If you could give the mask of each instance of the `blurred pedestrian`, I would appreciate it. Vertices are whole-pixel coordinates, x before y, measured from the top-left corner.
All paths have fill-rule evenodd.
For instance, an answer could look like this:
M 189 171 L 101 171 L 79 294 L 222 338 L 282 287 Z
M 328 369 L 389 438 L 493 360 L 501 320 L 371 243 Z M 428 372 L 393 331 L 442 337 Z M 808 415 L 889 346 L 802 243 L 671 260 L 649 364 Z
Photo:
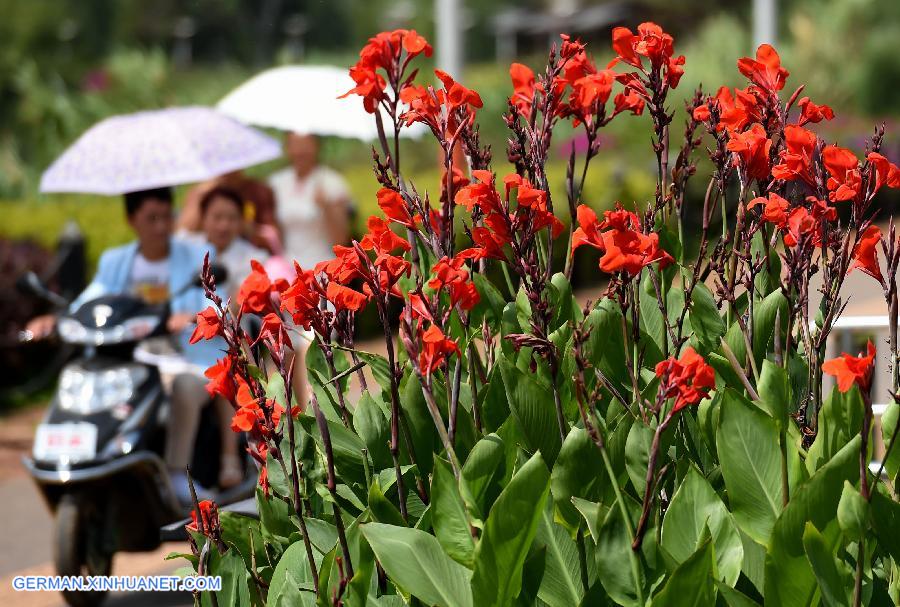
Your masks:
M 349 238 L 349 221 L 351 209 L 350 191 L 345 181 L 336 171 L 319 164 L 319 140 L 316 136 L 290 133 L 285 137 L 285 151 L 291 165 L 271 176 L 269 180 L 277 202 L 275 214 L 282 231 L 285 256 L 290 260 L 295 260 L 305 269 L 310 269 L 317 263 L 334 257 L 332 247 L 336 244 L 345 244 Z
M 265 261 L 269 253 L 245 241 L 245 201 L 239 192 L 221 185 L 217 185 L 204 192 L 198 201 L 202 233 L 191 237 L 210 254 L 210 259 L 225 269 L 227 277 L 225 281 L 217 286 L 217 293 L 224 299 L 234 300 L 240 285 L 250 273 L 252 260 Z M 238 484 L 244 477 L 239 455 L 238 435 L 232 431 L 231 422 L 234 411 L 232 405 L 220 396 L 215 399 L 221 445 L 219 475 L 219 489 L 226 489 Z M 212 365 L 226 347 L 224 340 L 218 338 L 210 341 L 202 341 L 190 346 L 185 354 L 189 361 L 207 367 Z M 178 423 L 197 428 L 202 410 L 198 409 L 184 411 Z M 197 386 L 191 389 L 199 390 L 205 382 L 197 378 Z
M 243 204 L 243 221 L 241 234 L 249 243 L 273 253 L 277 250 L 280 237 L 275 211 L 275 196 L 272 190 L 265 182 L 249 177 L 241 171 L 233 171 L 217 178 L 194 186 L 187 192 L 183 206 L 178 218 L 177 229 L 182 232 L 199 233 L 203 231 L 200 202 L 210 191 L 218 187 L 223 187 L 238 194 Z

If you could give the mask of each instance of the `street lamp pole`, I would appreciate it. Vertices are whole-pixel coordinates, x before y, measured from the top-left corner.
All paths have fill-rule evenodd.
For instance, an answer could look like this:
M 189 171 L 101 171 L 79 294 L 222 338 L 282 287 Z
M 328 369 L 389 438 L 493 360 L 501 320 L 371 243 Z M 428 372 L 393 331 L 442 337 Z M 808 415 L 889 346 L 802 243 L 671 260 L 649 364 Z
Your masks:
M 753 26 L 754 48 L 757 48 L 760 44 L 767 43 L 774 46 L 777 42 L 777 0 L 753 0 Z
M 462 25 L 461 20 L 462 4 L 461 0 L 435 0 L 434 10 L 436 30 L 436 64 L 438 68 L 450 74 L 457 80 L 462 78 Z

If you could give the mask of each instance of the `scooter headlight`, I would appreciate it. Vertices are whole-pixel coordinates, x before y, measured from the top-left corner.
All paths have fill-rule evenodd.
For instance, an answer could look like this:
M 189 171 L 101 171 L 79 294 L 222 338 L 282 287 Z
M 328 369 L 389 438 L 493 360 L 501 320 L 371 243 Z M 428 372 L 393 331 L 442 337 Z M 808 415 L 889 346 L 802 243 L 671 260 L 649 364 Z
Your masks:
M 141 340 L 155 331 L 159 324 L 159 317 L 154 315 L 145 315 L 131 318 L 116 326 L 100 328 L 87 328 L 74 318 L 63 318 L 59 320 L 57 327 L 61 338 L 68 343 L 87 344 L 98 346 L 108 345 Z
M 71 367 L 64 370 L 60 377 L 58 390 L 59 408 L 83 415 L 88 415 L 109 409 L 130 399 L 136 390 L 149 374 L 146 368 L 138 365 L 129 365 L 95 371 L 91 371 L 78 367 Z

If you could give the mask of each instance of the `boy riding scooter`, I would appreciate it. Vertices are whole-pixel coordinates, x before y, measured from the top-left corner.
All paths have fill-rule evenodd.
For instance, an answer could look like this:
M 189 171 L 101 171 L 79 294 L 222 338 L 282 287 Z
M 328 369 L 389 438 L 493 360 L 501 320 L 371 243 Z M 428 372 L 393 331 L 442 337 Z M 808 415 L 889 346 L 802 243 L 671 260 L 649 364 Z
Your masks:
M 205 251 L 196 245 L 173 238 L 173 197 L 170 187 L 130 193 L 124 195 L 127 220 L 137 237 L 136 241 L 105 251 L 101 256 L 94 279 L 69 308 L 73 313 L 85 303 L 105 295 L 131 294 L 149 304 L 160 304 L 170 299 L 170 313 L 166 322 L 168 332 L 177 336 L 181 347 L 187 347 L 192 323 L 196 315 L 206 304 L 203 290 L 192 284 L 202 264 Z M 185 470 L 190 461 L 197 425 L 178 423 L 186 416 L 178 414 L 184 410 L 199 411 L 209 399 L 207 395 L 194 389 L 195 383 L 176 377 L 173 383 L 172 404 L 166 439 L 165 458 L 174 492 L 182 504 L 190 504 L 190 493 Z M 52 332 L 57 322 L 56 315 L 42 315 L 31 320 L 26 329 L 34 340 L 44 338 Z

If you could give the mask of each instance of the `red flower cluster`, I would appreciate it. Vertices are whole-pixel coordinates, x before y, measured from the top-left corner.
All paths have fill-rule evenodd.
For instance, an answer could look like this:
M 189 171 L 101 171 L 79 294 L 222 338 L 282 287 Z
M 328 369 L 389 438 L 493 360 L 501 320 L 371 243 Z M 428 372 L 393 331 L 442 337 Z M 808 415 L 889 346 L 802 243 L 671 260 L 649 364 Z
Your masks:
M 199 532 L 201 521 L 205 536 L 211 536 L 211 530 L 219 528 L 218 510 L 216 504 L 211 500 L 202 500 L 198 502 L 199 513 L 195 510 L 191 510 L 191 516 L 192 522 L 186 525 L 186 529 L 192 532 Z
M 605 211 L 603 222 L 599 221 L 594 210 L 584 204 L 577 207 L 577 219 L 579 226 L 573 234 L 572 251 L 583 245 L 591 246 L 605 252 L 599 263 L 600 269 L 608 273 L 623 272 L 632 277 L 636 276 L 644 267 L 659 261 L 661 269 L 673 262 L 673 258 L 659 246 L 659 238 L 657 233 L 645 234 L 640 230 L 640 222 L 637 215 L 618 206 L 615 211 Z
M 872 343 L 868 340 L 867 347 L 867 354 L 855 357 L 844 353 L 839 357 L 824 362 L 822 366 L 823 372 L 836 378 L 839 392 L 848 392 L 855 383 L 864 395 L 868 395 L 871 385 L 871 380 L 873 375 L 876 350 Z
M 418 360 L 420 371 L 427 375 L 432 373 L 444 363 L 448 356 L 454 353 L 460 355 L 459 347 L 454 340 L 447 338 L 436 324 L 432 324 L 426 331 L 419 325 L 418 335 L 421 346 Z
M 834 221 L 837 217 L 836 210 L 826 202 L 811 196 L 805 198 L 808 206 L 797 206 L 791 209 L 789 201 L 772 191 L 767 198 L 758 197 L 750 201 L 747 206 L 748 209 L 762 207 L 761 219 L 773 225 L 783 232 L 783 239 L 786 246 L 794 247 L 807 235 L 812 234 L 814 246 L 821 246 L 822 242 L 821 220 Z
M 452 259 L 445 257 L 438 261 L 431 270 L 435 277 L 428 281 L 428 286 L 436 291 L 446 289 L 449 294 L 451 307 L 459 306 L 462 310 L 470 310 L 480 301 L 480 296 L 465 267 L 466 261 L 473 259 L 480 258 L 481 254 L 477 248 L 469 248 L 455 255 Z
M 675 403 L 669 415 L 670 417 L 685 407 L 699 403 L 702 399 L 708 396 L 709 390 L 715 387 L 715 377 L 713 368 L 691 347 L 687 346 L 679 359 L 672 357 L 657 364 L 655 371 L 656 376 L 660 378 L 660 393 L 663 398 L 676 398 Z
M 716 107 L 719 112 L 719 119 L 714 128 L 719 131 L 726 130 L 730 133 L 744 129 L 748 125 L 759 121 L 762 116 L 762 105 L 753 90 L 735 88 L 733 96 L 730 88 L 722 86 L 714 97 L 710 97 L 705 104 L 696 107 L 693 112 L 694 119 L 701 122 L 709 120 L 711 115 L 710 106 Z
M 215 337 L 223 334 L 223 325 L 217 311 L 213 306 L 209 306 L 204 310 L 196 315 L 196 326 L 190 338 L 189 343 L 194 344 L 202 340 L 209 340 Z
M 743 132 L 732 132 L 726 149 L 734 153 L 735 165 L 741 167 L 745 170 L 748 179 L 764 179 L 768 177 L 770 171 L 769 162 L 769 153 L 772 143 L 767 137 L 766 132 L 761 124 L 755 123 L 747 130 Z
M 350 70 L 350 76 L 357 85 L 339 98 L 354 94 L 363 97 L 365 110 L 370 113 L 374 113 L 379 103 L 385 99 L 386 79 L 378 72 L 379 68 L 390 74 L 400 66 L 403 51 L 410 58 L 422 53 L 430 57 L 433 50 L 423 37 L 417 34 L 415 30 L 398 29 L 391 32 L 383 32 L 370 39 L 360 52 L 358 61 Z
M 479 94 L 457 82 L 448 74 L 439 69 L 433 71 L 443 85 L 442 89 L 435 90 L 432 86 L 410 85 L 400 90 L 400 99 L 411 108 L 400 116 L 407 126 L 416 122 L 422 123 L 430 127 L 433 133 L 441 139 L 449 139 L 458 129 L 460 125 L 457 115 L 457 110 L 462 109 L 468 120 L 474 118 L 475 110 L 482 107 L 483 103 Z
M 811 187 L 816 184 L 812 172 L 812 163 L 817 144 L 817 137 L 813 132 L 796 125 L 787 125 L 784 130 L 785 149 L 780 152 L 780 163 L 772 167 L 772 174 L 773 178 L 786 181 L 801 180 Z
M 252 259 L 251 263 L 252 271 L 241 285 L 237 296 L 237 300 L 242 313 L 266 314 L 275 310 L 272 299 L 273 295 L 284 291 L 289 284 L 285 281 L 280 279 L 274 282 L 271 281 L 266 271 L 260 262 Z
M 617 56 L 607 67 L 612 67 L 620 61 L 644 70 L 642 58 L 648 59 L 652 70 L 659 70 L 664 76 L 664 80 L 670 88 L 676 88 L 684 72 L 683 67 L 685 60 L 684 55 L 674 57 L 674 41 L 672 36 L 662 30 L 660 26 L 651 22 L 646 22 L 639 25 L 636 34 L 626 27 L 615 27 L 612 33 L 612 46 Z
M 773 47 L 767 44 L 763 44 L 758 47 L 755 59 L 745 57 L 738 60 L 738 69 L 745 76 L 760 90 L 770 94 L 775 94 L 783 88 L 789 73 L 785 68 L 781 67 L 780 57 Z

